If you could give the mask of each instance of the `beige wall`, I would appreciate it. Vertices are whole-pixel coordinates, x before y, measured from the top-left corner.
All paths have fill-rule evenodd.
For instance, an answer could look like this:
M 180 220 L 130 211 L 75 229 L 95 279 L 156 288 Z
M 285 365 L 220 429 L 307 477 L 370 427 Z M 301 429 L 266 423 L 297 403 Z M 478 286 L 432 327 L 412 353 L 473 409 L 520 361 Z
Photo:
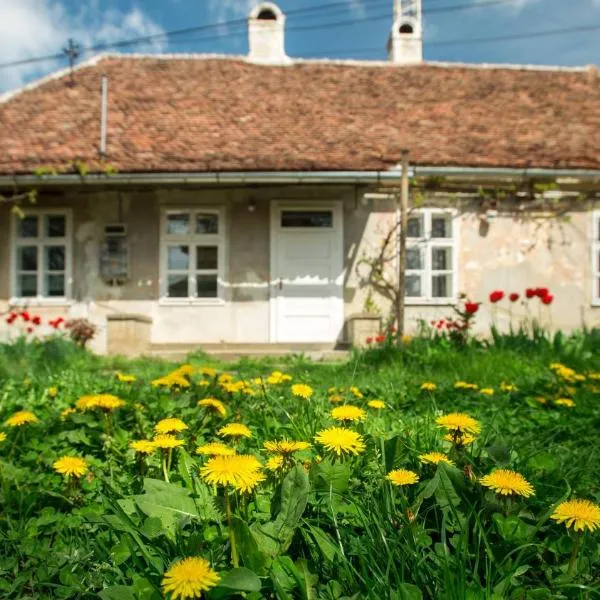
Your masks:
M 356 264 L 365 253 L 372 253 L 393 222 L 393 204 L 387 200 L 363 200 L 362 192 L 351 187 L 298 186 L 243 189 L 121 191 L 82 190 L 62 195 L 39 196 L 38 207 L 70 207 L 73 215 L 73 303 L 63 307 L 36 307 L 35 311 L 52 316 L 63 314 L 90 317 L 101 329 L 93 347 L 102 353 L 106 348 L 106 315 L 115 312 L 141 313 L 152 318 L 152 343 L 267 343 L 269 339 L 270 225 L 270 203 L 275 200 L 337 200 L 343 203 L 344 219 L 345 291 L 345 317 L 363 311 L 367 290 L 361 286 Z M 552 289 L 556 299 L 551 311 L 546 309 L 541 313 L 547 323 L 567 330 L 580 327 L 583 321 L 589 326 L 600 324 L 600 309 L 591 307 L 591 273 L 590 246 L 591 212 L 584 210 L 572 213 L 567 223 L 535 214 L 535 218 L 517 219 L 511 214 L 501 214 L 485 228 L 472 207 L 466 206 L 459 213 L 459 288 L 475 300 L 485 300 L 492 289 L 522 292 L 528 286 L 546 286 Z M 222 306 L 165 306 L 159 304 L 159 217 L 161 208 L 203 205 L 224 207 L 226 212 L 226 260 L 227 302 Z M 99 277 L 99 251 L 104 225 L 121 221 L 128 224 L 131 258 L 131 279 L 126 285 L 115 287 L 107 286 Z M 0 207 L 0 303 L 5 307 L 10 294 L 9 273 L 9 213 L 7 207 Z M 414 328 L 419 319 L 430 320 L 452 314 L 449 306 L 410 306 L 407 311 L 409 327 Z M 484 331 L 492 318 L 485 306 L 478 319 L 479 330 Z M 497 316 L 503 327 L 508 325 L 508 312 L 501 308 Z M 251 199 L 257 208 L 253 213 L 247 210 Z M 386 301 L 379 298 L 378 303 L 385 313 Z M 515 307 L 515 315 L 524 314 L 522 307 Z

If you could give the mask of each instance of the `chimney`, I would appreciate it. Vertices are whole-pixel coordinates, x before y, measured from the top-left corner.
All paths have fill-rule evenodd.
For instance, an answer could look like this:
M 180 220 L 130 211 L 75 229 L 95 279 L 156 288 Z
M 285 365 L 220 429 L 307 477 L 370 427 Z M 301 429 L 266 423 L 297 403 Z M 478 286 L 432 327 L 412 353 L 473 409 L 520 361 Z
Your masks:
M 284 39 L 285 21 L 285 16 L 278 6 L 270 2 L 262 2 L 252 10 L 248 18 L 249 52 L 249 60 L 254 63 L 265 64 L 287 64 L 291 62 L 285 51 Z
M 395 0 L 394 9 L 394 22 L 388 43 L 388 53 L 390 61 L 399 64 L 417 64 L 423 62 L 422 19 L 421 0 Z

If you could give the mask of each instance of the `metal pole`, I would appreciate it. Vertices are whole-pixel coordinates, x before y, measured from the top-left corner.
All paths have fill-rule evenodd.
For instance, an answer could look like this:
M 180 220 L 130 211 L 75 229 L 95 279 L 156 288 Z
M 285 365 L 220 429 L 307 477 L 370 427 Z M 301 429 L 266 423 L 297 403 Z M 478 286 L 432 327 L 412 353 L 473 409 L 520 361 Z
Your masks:
M 398 270 L 397 277 L 398 285 L 396 301 L 397 325 L 397 345 L 401 347 L 405 328 L 405 313 L 406 279 L 406 268 L 407 256 L 406 247 L 407 235 L 408 213 L 409 185 L 409 150 L 402 150 L 402 161 L 401 190 L 397 207 L 397 214 L 399 211 L 398 254 Z
M 106 154 L 106 146 L 107 124 L 107 112 L 108 90 L 108 80 L 107 76 L 103 75 L 101 81 L 101 125 L 100 148 L 100 153 L 103 158 Z

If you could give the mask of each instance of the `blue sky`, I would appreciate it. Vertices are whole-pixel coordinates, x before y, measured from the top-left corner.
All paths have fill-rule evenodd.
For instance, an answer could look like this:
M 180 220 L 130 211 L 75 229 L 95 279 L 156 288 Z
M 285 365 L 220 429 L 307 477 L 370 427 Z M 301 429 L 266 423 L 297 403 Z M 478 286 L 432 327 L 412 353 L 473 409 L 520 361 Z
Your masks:
M 445 41 L 518 34 L 583 26 L 600 25 L 600 0 L 503 0 L 496 5 L 484 6 L 489 0 L 423 0 L 425 15 L 425 59 L 430 60 L 472 62 L 568 65 L 600 64 L 600 30 L 502 42 L 443 45 Z M 84 46 L 106 43 L 183 28 L 244 19 L 255 0 L 42 0 L 0 0 L 0 63 L 59 53 L 70 36 Z M 296 10 L 341 0 L 280 0 L 278 4 L 288 14 L 286 48 L 291 57 L 309 57 L 386 59 L 385 46 L 391 22 L 393 0 L 344 0 L 336 9 L 292 14 Z M 139 52 L 208 52 L 242 54 L 247 52 L 246 27 L 242 24 L 172 39 L 162 39 L 131 50 Z M 9 68 L 0 68 L 0 91 L 12 89 L 65 65 L 64 61 L 50 61 Z M 431 11 L 458 5 L 473 5 L 470 9 L 435 13 Z M 342 21 L 355 21 L 349 25 L 327 28 L 322 25 Z

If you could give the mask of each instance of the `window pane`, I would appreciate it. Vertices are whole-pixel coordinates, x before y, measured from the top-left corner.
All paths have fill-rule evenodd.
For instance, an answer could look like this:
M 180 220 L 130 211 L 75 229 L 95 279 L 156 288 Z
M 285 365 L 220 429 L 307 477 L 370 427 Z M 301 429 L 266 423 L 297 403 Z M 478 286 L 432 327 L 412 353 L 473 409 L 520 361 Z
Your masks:
M 65 250 L 64 246 L 46 246 L 45 249 L 45 269 L 51 271 L 61 271 L 65 270 Z
M 423 217 L 422 215 L 418 216 L 408 218 L 407 235 L 408 238 L 420 238 L 424 237 Z
M 450 215 L 432 215 L 432 238 L 452 238 L 452 223 Z
M 284 227 L 307 228 L 329 228 L 333 227 L 333 216 L 332 211 L 282 211 L 281 216 L 281 226 Z
M 37 296 L 37 275 L 21 274 L 18 277 L 18 297 L 33 297 Z
M 175 234 L 179 235 L 184 234 L 190 234 L 190 218 L 189 214 L 168 214 L 167 217 L 167 234 Z
M 447 298 L 452 295 L 451 288 L 451 275 L 433 275 L 432 278 L 432 298 Z
M 202 213 L 196 215 L 196 234 L 218 234 L 218 214 Z
M 196 280 L 197 284 L 197 296 L 200 298 L 216 298 L 218 295 L 217 274 L 212 275 L 198 275 Z
M 64 215 L 48 215 L 46 218 L 46 237 L 65 237 L 66 227 L 66 220 Z
M 406 276 L 406 297 L 422 297 L 421 277 L 420 275 L 410 274 Z
M 45 287 L 46 285 L 45 295 L 49 297 L 61 297 L 65 296 L 65 279 L 64 275 L 60 274 L 47 274 L 46 277 Z
M 196 251 L 197 255 L 196 270 L 209 269 L 218 269 L 218 247 L 214 246 L 197 246 Z
M 37 216 L 27 216 L 21 219 L 18 219 L 18 233 L 19 237 L 24 238 L 34 238 L 38 236 L 38 220 Z
M 414 247 L 407 249 L 407 270 L 419 270 L 423 269 L 422 250 L 419 248 Z
M 189 270 L 189 246 L 182 245 L 180 246 L 168 246 L 168 270 Z
M 434 271 L 439 270 L 450 270 L 452 267 L 451 248 L 436 247 L 432 247 L 432 268 Z
M 168 289 L 167 293 L 168 297 L 179 298 L 186 298 L 189 296 L 188 289 L 188 274 L 180 274 L 176 275 L 168 275 Z
M 18 270 L 25 271 L 37 271 L 37 246 L 25 246 L 18 248 L 18 263 Z

